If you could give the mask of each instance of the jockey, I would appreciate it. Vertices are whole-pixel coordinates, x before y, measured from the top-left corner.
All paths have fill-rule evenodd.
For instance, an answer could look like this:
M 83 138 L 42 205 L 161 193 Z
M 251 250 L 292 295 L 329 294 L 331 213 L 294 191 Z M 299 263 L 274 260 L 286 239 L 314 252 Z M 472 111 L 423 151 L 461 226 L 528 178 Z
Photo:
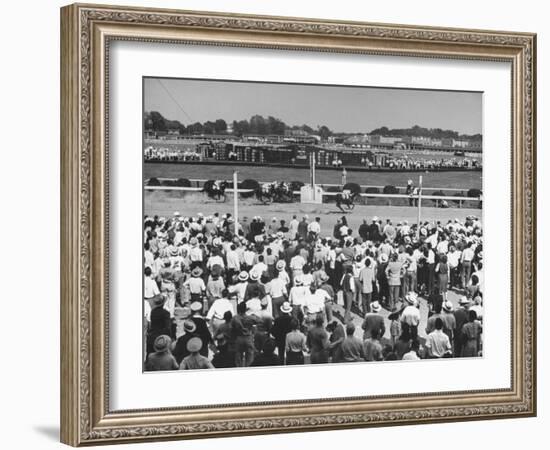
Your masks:
M 213 189 L 216 191 L 220 191 L 221 189 L 220 180 L 215 180 L 213 184 Z
M 349 189 L 344 189 L 342 192 L 342 199 L 345 200 L 349 200 L 351 196 L 351 190 Z

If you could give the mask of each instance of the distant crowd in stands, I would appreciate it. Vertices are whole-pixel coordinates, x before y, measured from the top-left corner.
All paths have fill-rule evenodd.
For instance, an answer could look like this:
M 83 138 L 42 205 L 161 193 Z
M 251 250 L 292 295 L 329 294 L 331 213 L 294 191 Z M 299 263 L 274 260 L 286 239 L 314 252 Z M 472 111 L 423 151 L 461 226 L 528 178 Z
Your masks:
M 406 170 L 425 170 L 446 168 L 447 169 L 451 168 L 462 169 L 468 168 L 470 169 L 483 167 L 480 160 L 465 158 L 452 158 L 430 159 L 419 159 L 412 157 L 408 157 L 406 158 L 388 158 L 383 166 L 391 169 Z
M 144 161 L 154 160 L 167 161 L 167 162 L 174 161 L 201 161 L 201 154 L 191 150 L 181 150 L 174 148 L 162 147 L 158 147 L 148 146 L 144 151 Z
M 463 221 L 456 219 L 446 222 L 423 222 L 419 227 L 404 220 L 398 223 L 373 217 L 353 230 L 343 216 L 326 231 L 320 217 L 293 217 L 288 222 L 274 217 L 267 221 L 260 217 L 244 218 L 237 225 L 230 214 L 184 216 L 175 211 L 172 217 L 144 217 L 144 370 L 175 370 L 392 360 L 480 356 L 482 351 L 483 289 L 483 237 L 481 220 L 472 216 Z M 448 294 L 451 289 L 456 293 L 452 302 Z

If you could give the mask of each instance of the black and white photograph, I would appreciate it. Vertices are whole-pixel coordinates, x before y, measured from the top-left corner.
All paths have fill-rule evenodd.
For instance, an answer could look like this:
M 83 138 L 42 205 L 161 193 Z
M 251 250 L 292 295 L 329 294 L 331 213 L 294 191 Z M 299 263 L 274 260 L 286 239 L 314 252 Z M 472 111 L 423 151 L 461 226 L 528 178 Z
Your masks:
M 143 276 L 143 371 L 185 370 L 423 360 L 483 357 L 484 280 L 483 239 L 483 92 L 203 79 L 143 77 L 143 224 Z

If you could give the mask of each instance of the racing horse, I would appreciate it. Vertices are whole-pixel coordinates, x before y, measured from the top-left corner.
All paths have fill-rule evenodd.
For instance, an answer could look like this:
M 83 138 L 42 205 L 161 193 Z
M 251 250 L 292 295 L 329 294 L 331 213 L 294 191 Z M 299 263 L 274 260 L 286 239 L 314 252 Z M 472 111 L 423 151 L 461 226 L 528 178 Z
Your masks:
M 292 202 L 292 192 L 289 184 L 284 182 L 279 182 L 275 181 L 270 183 L 263 183 L 256 192 L 257 199 L 261 201 L 265 204 L 273 202 Z
M 271 203 L 274 201 L 276 194 L 275 194 L 277 182 L 272 182 L 270 183 L 263 183 L 257 188 L 255 192 L 256 198 L 264 204 Z
M 348 211 L 354 210 L 355 203 L 354 202 L 358 194 L 354 192 L 348 190 L 344 190 L 343 192 L 336 194 L 336 205 L 342 212 L 346 212 L 343 207 L 343 205 L 346 206 Z
M 209 180 L 204 183 L 202 192 L 206 193 L 208 197 L 218 201 L 223 200 L 221 201 L 225 202 L 226 198 L 225 192 L 229 184 L 226 180 Z

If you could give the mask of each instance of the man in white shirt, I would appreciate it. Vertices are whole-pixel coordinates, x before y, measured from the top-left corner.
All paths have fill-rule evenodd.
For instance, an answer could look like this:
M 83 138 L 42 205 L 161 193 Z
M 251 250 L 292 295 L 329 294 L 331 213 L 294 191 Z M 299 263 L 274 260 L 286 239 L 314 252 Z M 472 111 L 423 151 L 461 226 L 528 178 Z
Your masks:
M 295 310 L 297 308 L 301 309 L 305 304 L 306 298 L 309 294 L 309 287 L 303 286 L 303 282 L 301 277 L 297 277 L 294 281 L 295 281 L 295 285 L 290 290 L 289 297 L 289 301 L 292 306 Z
M 439 255 L 440 254 L 447 254 L 448 252 L 448 242 L 443 234 L 442 239 L 437 245 L 436 249 Z
M 160 294 L 160 289 L 159 291 L 158 285 L 155 280 L 152 279 L 152 271 L 150 267 L 146 267 L 144 271 L 145 276 L 144 279 L 144 298 L 148 300 Z
M 462 288 L 466 288 L 470 280 L 472 265 L 472 261 L 475 254 L 473 248 L 473 244 L 471 241 L 467 246 L 462 252 L 461 259 L 461 278 Z
M 245 271 L 241 271 L 238 277 L 238 283 L 228 288 L 228 292 L 237 296 L 237 303 L 243 302 L 248 284 L 249 274 Z
M 290 239 L 294 240 L 296 237 L 298 229 L 299 222 L 296 215 L 293 215 L 293 217 L 289 224 L 289 233 Z
M 427 243 L 431 244 L 432 249 L 433 248 L 436 248 L 438 243 L 438 234 L 439 234 L 437 230 L 434 230 L 430 236 L 424 241 Z
M 250 272 L 256 273 L 261 275 L 265 272 L 267 272 L 268 268 L 266 264 L 264 262 L 264 258 L 263 254 L 258 256 L 258 261 L 252 268 Z
M 150 267 L 146 267 L 144 271 L 144 316 L 147 322 L 150 322 L 151 307 L 151 303 L 154 297 L 160 295 L 160 291 L 157 284 L 155 280 L 152 279 L 152 272 Z
M 418 326 L 420 322 L 420 312 L 418 308 L 418 302 L 416 294 L 414 292 L 410 292 L 406 294 L 405 298 L 408 304 L 404 309 L 401 314 L 400 322 L 408 324 L 411 331 L 411 336 L 413 339 L 417 337 Z
M 246 268 L 246 270 L 250 269 L 253 265 L 256 254 L 253 250 L 251 246 L 244 251 L 243 256 L 244 267 L 241 269 L 245 270 Z
M 321 232 L 320 219 L 320 217 L 316 217 L 314 221 L 311 222 L 308 226 L 308 231 L 311 237 L 315 239 L 318 237 Z
M 184 286 L 188 287 L 191 297 L 191 301 L 197 301 L 202 302 L 204 295 L 206 291 L 206 285 L 201 277 L 202 273 L 202 269 L 199 267 L 195 267 L 192 272 L 190 278 L 184 282 Z
M 152 268 L 154 263 L 154 255 L 152 251 L 151 252 L 150 247 L 148 243 L 146 243 L 144 247 L 145 248 L 144 255 L 144 266 Z
M 280 308 L 285 301 L 288 294 L 285 277 L 280 275 L 284 272 L 279 270 L 279 276 L 275 277 L 267 284 L 266 289 L 266 293 L 271 297 L 272 305 L 272 317 L 277 318 L 281 313 Z
M 196 238 L 192 238 L 191 241 L 191 248 L 189 252 L 189 258 L 192 264 L 193 263 L 202 263 L 203 259 L 203 254 L 201 249 L 198 244 L 198 242 Z
M 361 298 L 362 310 L 363 314 L 370 312 L 370 304 L 372 300 L 373 284 L 375 280 L 375 274 L 371 259 L 366 257 L 365 261 L 364 266 L 359 273 L 359 281 L 361 284 Z
M 309 295 L 306 295 L 304 307 L 307 319 L 308 324 L 312 324 L 318 314 L 325 314 L 325 303 L 331 300 L 330 296 L 325 290 L 321 289 L 316 289 L 312 284 L 309 288 Z
M 210 322 L 212 330 L 212 335 L 215 336 L 220 325 L 225 322 L 224 319 L 224 314 L 229 310 L 233 316 L 235 313 L 232 303 L 227 298 L 228 291 L 221 292 L 223 297 L 215 300 L 212 304 L 205 318 Z
M 410 226 L 407 220 L 404 220 L 402 225 L 400 229 L 400 232 L 401 236 L 405 236 L 409 234 L 410 232 Z
M 210 270 L 216 265 L 220 266 L 220 267 L 224 268 L 225 266 L 223 259 L 216 250 L 208 259 L 206 265 L 209 270 Z
M 452 349 L 449 338 L 443 331 L 443 320 L 438 317 L 435 321 L 435 330 L 428 335 L 426 339 L 425 345 L 431 358 L 441 358 L 448 354 L 450 354 Z
M 293 279 L 295 279 L 303 274 L 303 266 L 307 263 L 301 255 L 297 254 L 291 259 L 290 264 L 290 269 L 292 270 L 293 274 Z
M 240 272 L 240 261 L 239 254 L 237 253 L 235 244 L 231 244 L 230 249 L 226 252 L 227 268 L 227 282 L 230 283 L 235 275 Z

